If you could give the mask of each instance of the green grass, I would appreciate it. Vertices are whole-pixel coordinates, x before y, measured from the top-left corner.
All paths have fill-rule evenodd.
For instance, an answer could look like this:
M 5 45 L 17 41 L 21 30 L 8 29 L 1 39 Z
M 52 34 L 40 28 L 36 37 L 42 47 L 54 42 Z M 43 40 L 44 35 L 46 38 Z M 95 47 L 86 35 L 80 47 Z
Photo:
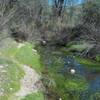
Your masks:
M 44 97 L 43 93 L 41 92 L 37 92 L 35 93 L 30 94 L 26 96 L 24 96 L 26 97 L 21 100 L 45 100 Z
M 79 75 L 74 75 L 76 76 L 67 75 L 65 78 L 63 75 L 59 74 L 58 73 L 54 71 L 54 72 L 50 70 L 49 69 L 48 76 L 44 79 L 43 83 L 47 86 L 49 91 L 53 96 L 54 93 L 55 97 L 53 97 L 53 100 L 55 100 L 56 96 L 62 98 L 62 100 L 70 100 L 70 97 L 73 96 L 73 100 L 80 100 L 78 99 L 79 97 L 79 93 L 81 93 L 83 91 L 87 91 L 89 86 L 89 85 L 85 78 Z M 73 92 L 74 90 L 74 94 Z
M 85 67 L 96 70 L 100 71 L 100 63 L 89 59 L 85 58 L 76 57 L 76 60 L 81 64 L 85 66 L 83 67 Z
M 68 90 L 77 91 L 83 91 L 87 90 L 89 85 L 85 78 L 80 76 L 75 76 L 77 77 L 67 79 L 66 82 L 66 88 L 70 89 Z
M 36 69 L 37 71 L 41 70 L 40 59 L 40 57 L 37 52 L 33 52 L 32 50 L 32 46 L 29 44 L 25 44 L 27 45 L 23 47 L 16 53 L 15 58 L 16 59 L 20 62 L 24 64 L 26 64 Z
M 25 42 L 27 43 L 24 43 L 24 46 L 20 48 L 17 48 L 17 45 L 19 44 L 16 44 L 12 46 L 12 45 L 8 48 L 2 52 L 3 55 L 9 57 L 10 57 L 16 60 L 22 64 L 25 64 L 37 70 L 38 71 L 42 70 L 42 68 L 40 64 L 40 57 L 38 53 L 32 50 L 33 48 L 33 46 L 29 43 Z
M 0 83 L 0 89 L 3 89 L 3 96 L 0 96 L 0 100 L 8 100 L 8 99 L 13 93 L 18 91 L 20 88 L 20 79 L 24 76 L 24 72 L 21 67 L 20 64 L 17 63 L 10 59 L 2 57 L 0 57 L 0 65 L 5 66 L 1 69 L 0 70 L 0 77 L 1 75 L 0 80 L 1 78 Z
M 100 55 L 97 55 L 96 57 L 96 61 L 100 62 Z
M 55 51 L 44 50 L 44 51 L 40 49 L 38 50 L 41 50 L 42 60 L 43 63 L 44 61 L 44 66 L 46 66 L 46 68 L 43 75 L 44 76 L 43 78 L 43 82 L 44 84 L 47 88 L 49 92 L 50 94 L 51 92 L 52 98 L 50 99 L 55 100 L 58 98 L 56 97 L 61 98 L 63 99 L 61 100 L 80 100 L 79 97 L 79 93 L 83 92 L 84 91 L 88 90 L 89 85 L 86 79 L 80 75 L 71 75 L 69 72 L 69 75 L 66 71 L 66 75 L 62 75 L 61 73 L 57 73 L 62 70 L 64 65 L 63 57 L 67 56 L 68 55 L 70 54 L 63 55 L 66 53 L 63 54 L 63 52 L 60 48 L 58 51 L 60 51 L 56 53 Z M 45 52 L 48 52 L 46 55 Z M 48 49 L 50 48 L 45 48 Z M 74 90 L 74 94 L 73 92 Z M 72 99 L 71 97 L 72 95 Z
M 90 49 L 93 47 L 93 44 L 91 44 L 87 42 L 87 43 L 84 41 L 76 43 L 71 43 L 67 44 L 66 48 L 68 52 L 69 51 L 76 51 L 81 52 L 85 50 Z
M 42 68 L 40 64 L 40 57 L 38 53 L 36 52 L 38 51 L 33 50 L 31 50 L 35 47 L 33 46 L 29 43 L 24 43 L 24 45 L 20 48 L 17 47 L 18 45 L 19 44 L 12 40 L 10 40 L 10 42 L 5 40 L 5 45 L 3 45 L 0 49 L 0 65 L 4 66 L 4 69 L 0 70 L 0 79 L 3 79 L 1 80 L 3 81 L 0 80 L 0 89 L 3 89 L 3 94 L 4 95 L 0 96 L 0 100 L 21 100 L 21 98 L 17 97 L 14 96 L 14 92 L 15 94 L 20 88 L 20 79 L 23 78 L 24 74 L 24 72 L 22 68 L 22 65 L 27 65 L 35 69 L 36 71 L 41 72 Z M 43 98 L 43 94 L 39 92 L 38 92 L 34 94 L 31 94 L 25 97 L 24 100 L 33 100 L 32 98 L 34 98 L 34 100 L 45 100 Z M 6 45 L 6 43 L 8 44 L 10 45 Z

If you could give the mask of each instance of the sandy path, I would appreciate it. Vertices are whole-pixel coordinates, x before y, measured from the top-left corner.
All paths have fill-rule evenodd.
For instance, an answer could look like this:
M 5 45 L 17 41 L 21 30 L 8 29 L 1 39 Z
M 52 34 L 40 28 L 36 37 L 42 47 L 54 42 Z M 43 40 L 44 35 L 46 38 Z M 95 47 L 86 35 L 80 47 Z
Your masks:
M 39 90 L 42 85 L 42 83 L 40 81 L 40 77 L 38 73 L 33 69 L 26 65 L 24 65 L 23 68 L 24 72 L 25 70 L 25 75 L 23 79 L 21 79 L 21 88 L 16 94 L 16 96 L 22 96 L 20 97 L 25 96 L 33 92 L 35 92 Z M 38 82 L 38 86 L 37 84 Z

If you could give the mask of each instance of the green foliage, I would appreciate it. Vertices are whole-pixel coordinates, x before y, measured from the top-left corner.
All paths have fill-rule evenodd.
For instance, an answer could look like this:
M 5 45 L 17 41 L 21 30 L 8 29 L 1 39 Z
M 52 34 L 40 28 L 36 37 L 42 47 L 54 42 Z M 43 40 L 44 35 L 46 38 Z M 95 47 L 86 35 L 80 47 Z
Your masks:
M 89 84 L 85 77 L 81 75 L 76 73 L 77 74 L 72 75 L 71 73 L 67 73 L 67 69 L 65 74 L 61 71 L 62 70 L 64 66 L 64 62 L 63 58 L 66 56 L 71 55 L 70 52 L 69 52 L 65 54 L 63 50 L 61 49 L 63 48 L 43 47 L 43 48 L 39 46 L 39 51 L 42 59 L 41 60 L 43 63 L 44 61 L 44 66 L 46 66 L 45 70 L 43 70 L 43 82 L 44 86 L 46 86 L 51 96 L 52 100 L 57 100 L 55 99 L 62 98 L 64 100 L 71 100 L 69 99 L 76 100 L 80 100 L 80 93 L 83 92 L 87 91 L 89 87 Z M 99 64 L 100 66 L 99 62 L 98 64 L 92 61 L 87 59 L 84 61 L 88 61 L 86 62 L 89 63 L 89 66 L 82 63 L 78 60 L 78 57 L 75 57 L 75 61 L 76 60 L 83 65 L 85 66 L 82 67 L 89 67 L 90 70 L 93 68 L 93 69 L 97 69 L 95 67 L 96 65 L 98 71 L 99 68 Z M 70 45 L 78 44 L 78 43 L 72 43 L 68 46 L 70 47 Z M 83 61 L 85 60 L 82 58 L 83 59 L 79 58 Z M 65 47 L 66 50 L 69 48 Z M 83 41 L 82 44 L 85 44 Z M 79 43 L 79 45 L 80 44 L 82 43 Z M 86 47 L 85 49 L 87 49 Z M 91 66 L 92 64 L 92 68 Z M 60 70 L 61 72 L 60 74 Z M 90 61 L 90 64 L 89 62 Z
M 100 63 L 96 62 L 97 61 L 90 60 L 86 58 L 82 58 L 76 57 L 76 60 L 81 64 L 88 68 L 100 71 Z
M 87 90 L 89 85 L 88 84 L 85 78 L 81 77 L 76 77 L 73 79 L 74 78 L 70 79 L 67 79 L 66 82 L 66 88 L 70 90 L 71 91 L 78 91 L 76 92 L 80 91 L 84 91 Z
M 20 62 L 24 64 L 26 64 L 33 67 L 34 68 L 38 70 L 41 69 L 40 60 L 39 62 L 40 58 L 40 57 L 35 49 L 32 50 L 32 46 L 31 45 L 26 43 L 25 46 L 24 46 L 16 53 L 15 58 Z M 33 52 L 33 50 L 34 50 L 34 51 Z
M 90 95 L 90 99 L 88 100 L 99 100 L 100 98 L 100 91 L 99 91 L 95 93 Z
M 56 96 L 62 98 L 64 100 L 68 100 L 72 97 L 70 96 L 73 96 L 73 100 L 76 100 L 75 98 L 79 98 L 79 92 L 86 91 L 88 89 L 89 85 L 85 78 L 79 75 L 74 76 L 68 75 L 67 74 L 66 78 L 62 75 L 58 74 L 55 70 L 55 72 L 49 70 L 47 79 L 45 79 L 43 83 L 44 83 L 45 86 L 45 83 L 48 90 L 51 94 L 51 95 L 55 94 L 55 96 L 54 95 L 53 99 L 57 97 Z M 51 81 L 52 79 L 54 84 L 50 85 L 49 84 L 51 83 L 46 84 L 46 81 L 47 83 L 50 78 L 50 81 L 48 82 L 53 82 Z M 54 66 L 53 67 L 54 69 Z M 78 100 L 80 99 L 77 99 Z
M 84 42 L 79 43 L 81 42 L 77 43 L 74 43 L 68 44 L 67 49 L 69 51 L 75 51 L 82 52 L 82 51 L 91 49 L 93 46 L 93 44 L 91 44 L 87 42 L 88 43 Z
M 96 58 L 97 61 L 100 62 L 100 55 L 97 55 Z
M 30 94 L 26 96 L 24 96 L 26 97 L 20 100 L 44 100 L 44 96 L 43 96 L 42 92 L 37 92 L 35 93 Z
M 2 52 L 4 56 L 7 56 L 12 58 L 16 60 L 22 64 L 25 64 L 30 66 L 36 69 L 36 70 L 40 69 L 41 71 L 40 58 L 40 57 L 37 52 L 31 44 L 26 42 L 27 43 L 19 44 L 15 43 L 14 45 L 10 45 L 8 48 L 3 51 Z M 24 45 L 20 48 L 18 48 L 18 45 Z

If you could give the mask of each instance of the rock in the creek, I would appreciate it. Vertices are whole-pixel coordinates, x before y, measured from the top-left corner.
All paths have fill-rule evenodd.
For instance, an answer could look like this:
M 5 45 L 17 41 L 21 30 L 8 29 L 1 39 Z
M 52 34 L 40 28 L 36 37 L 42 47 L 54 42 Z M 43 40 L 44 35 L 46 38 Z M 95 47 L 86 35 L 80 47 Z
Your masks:
M 70 69 L 70 73 L 73 74 L 77 73 L 76 72 L 76 70 L 74 69 Z

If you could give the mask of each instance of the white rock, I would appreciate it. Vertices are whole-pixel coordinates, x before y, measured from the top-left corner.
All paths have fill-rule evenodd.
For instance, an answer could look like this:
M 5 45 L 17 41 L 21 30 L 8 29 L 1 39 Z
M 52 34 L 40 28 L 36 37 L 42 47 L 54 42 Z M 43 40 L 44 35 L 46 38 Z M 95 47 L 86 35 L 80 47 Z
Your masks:
M 44 40 L 41 42 L 44 44 L 46 44 L 46 41 Z
M 37 50 L 33 49 L 32 50 L 33 52 L 37 52 Z
M 59 98 L 59 100 L 62 100 L 62 98 Z
M 76 70 L 74 69 L 70 69 L 71 74 L 75 74 L 76 72 Z

